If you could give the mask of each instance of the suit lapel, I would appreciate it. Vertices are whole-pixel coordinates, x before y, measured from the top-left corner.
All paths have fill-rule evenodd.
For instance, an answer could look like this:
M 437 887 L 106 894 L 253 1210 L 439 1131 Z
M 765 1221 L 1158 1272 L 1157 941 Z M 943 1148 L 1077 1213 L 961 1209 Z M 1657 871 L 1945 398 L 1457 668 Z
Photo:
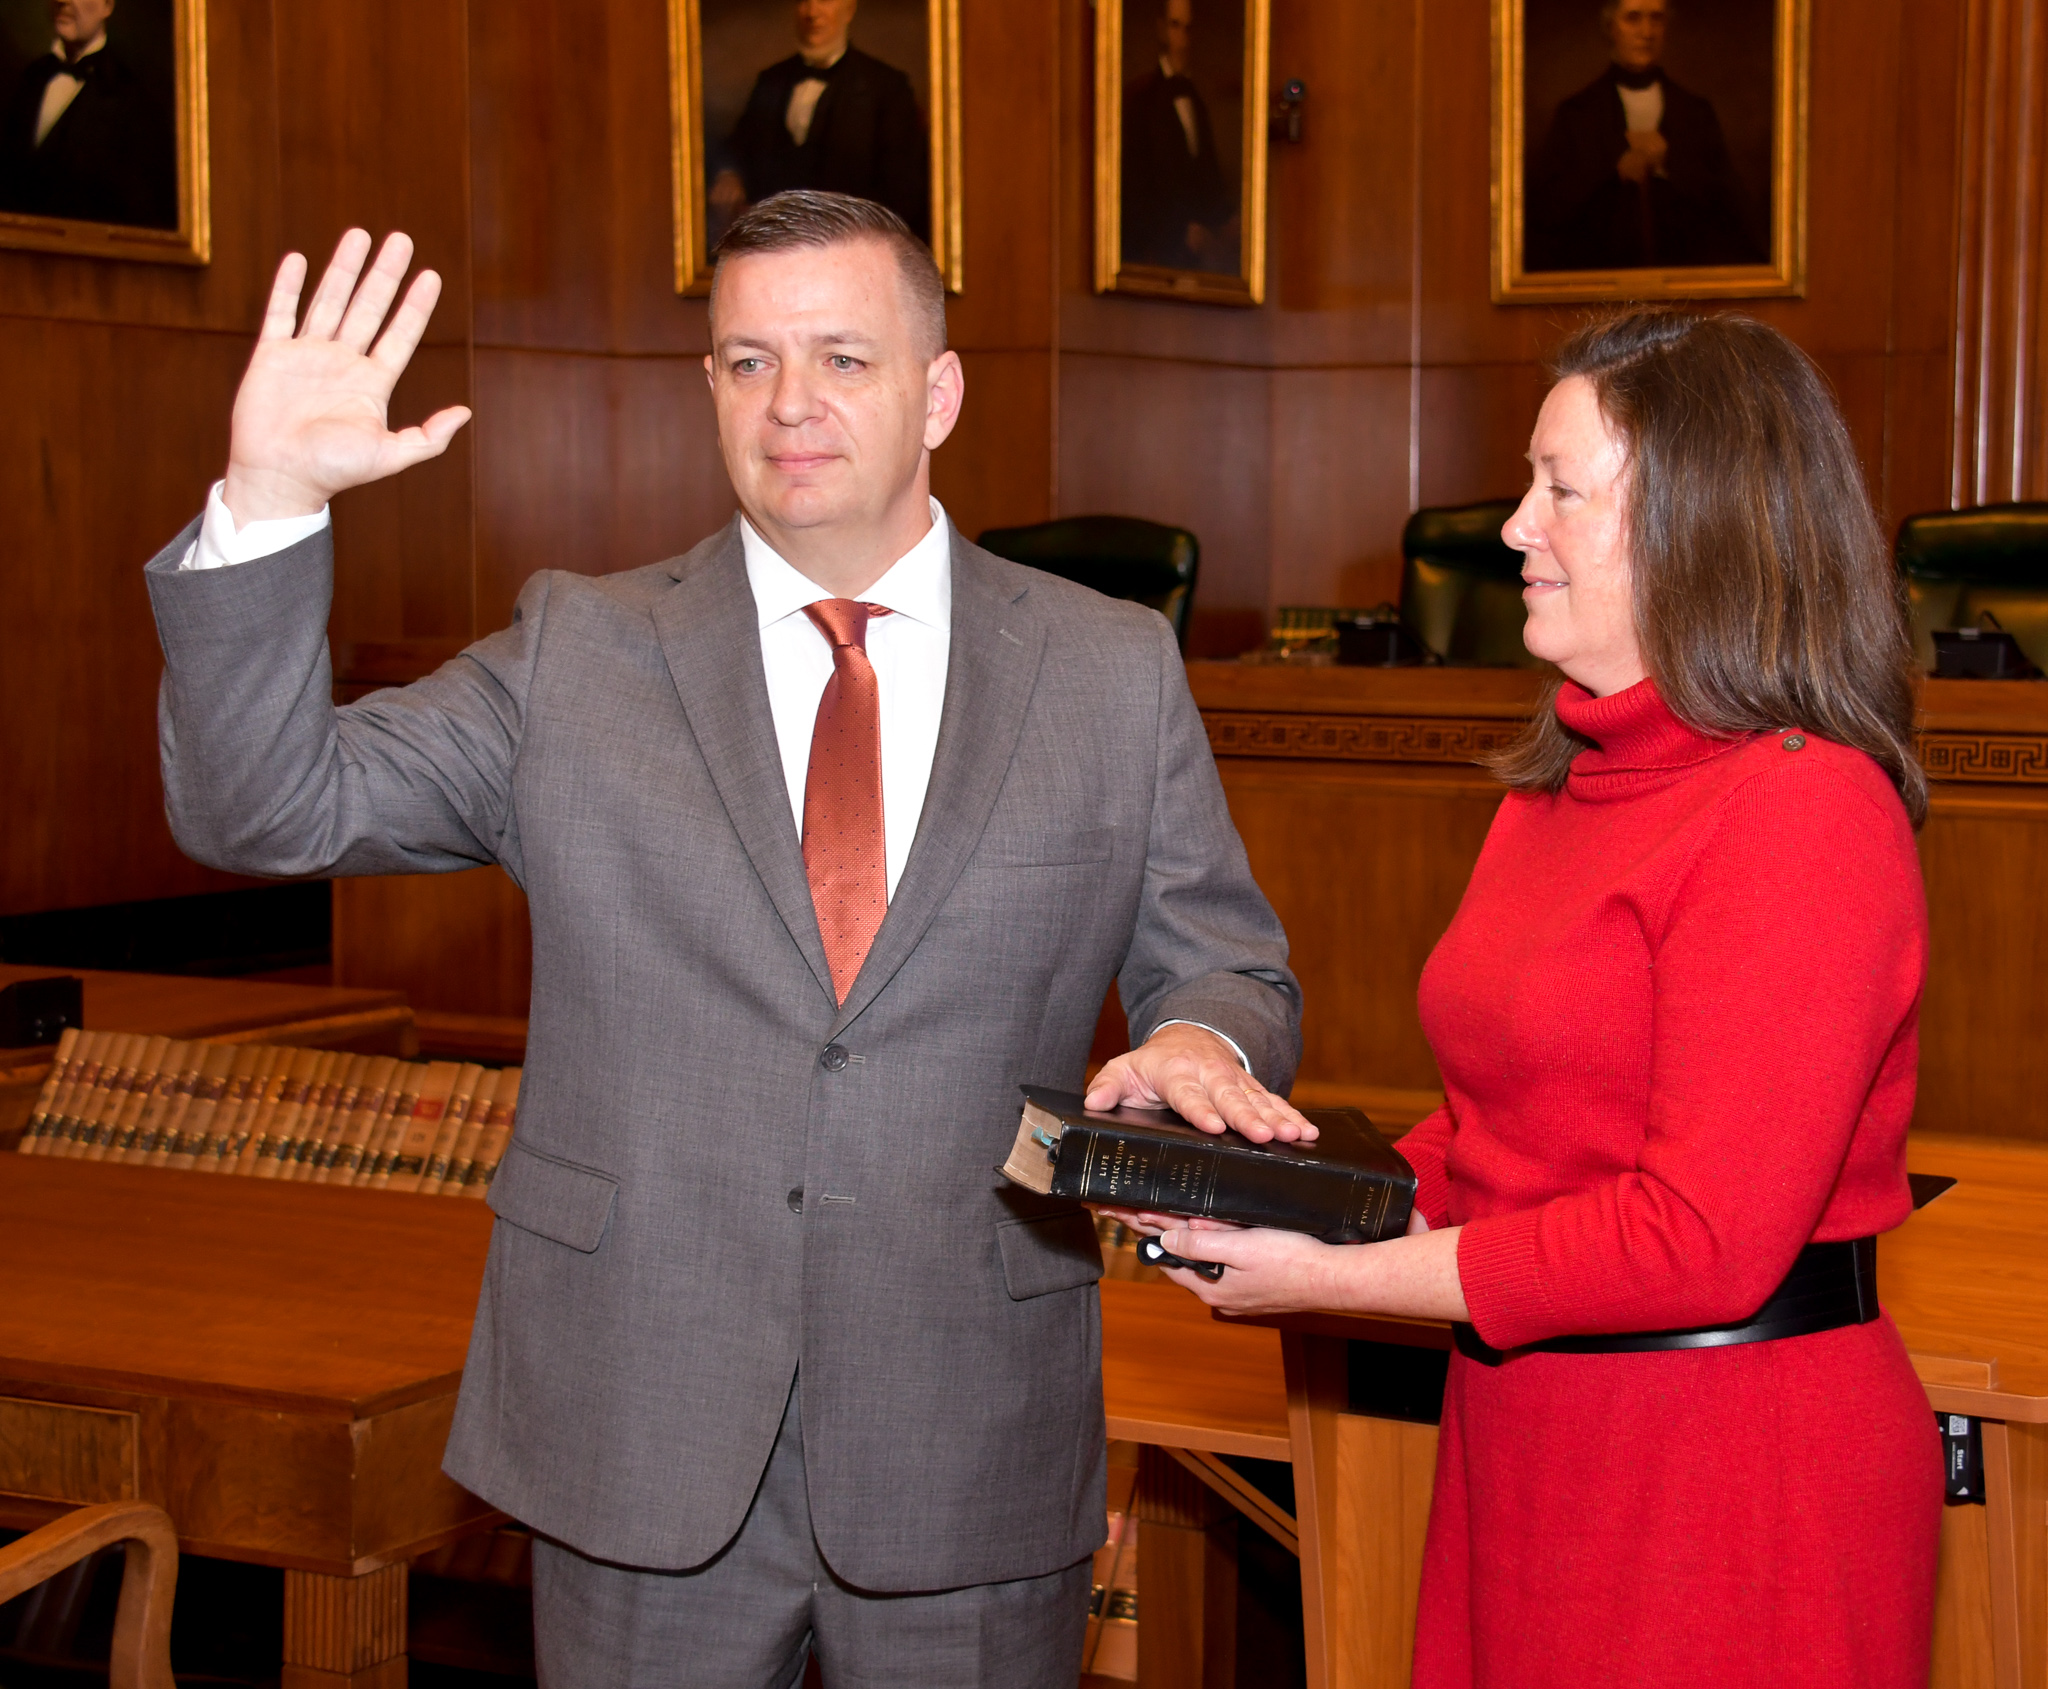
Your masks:
M 952 622 L 942 723 L 916 838 L 889 909 L 835 1026 L 835 1034 L 865 1008 L 908 959 L 976 848 L 1006 777 L 1039 670 L 1045 637 L 1044 625 L 1029 600 L 1027 577 L 955 536 L 952 545 Z
M 761 655 L 758 621 L 736 518 L 724 532 L 675 565 L 676 588 L 658 600 L 653 616 L 656 632 L 691 729 L 726 810 L 755 869 L 788 930 L 830 1000 L 833 994 L 775 735 Z

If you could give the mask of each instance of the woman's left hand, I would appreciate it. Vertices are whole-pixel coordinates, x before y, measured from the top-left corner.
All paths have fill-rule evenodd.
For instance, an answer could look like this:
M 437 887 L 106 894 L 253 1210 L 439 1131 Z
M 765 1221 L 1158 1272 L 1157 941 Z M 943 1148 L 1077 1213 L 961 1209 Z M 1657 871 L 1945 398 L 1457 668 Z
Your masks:
M 1420 1231 L 1374 1244 L 1330 1245 L 1300 1233 L 1260 1228 L 1218 1228 L 1201 1222 L 1178 1222 L 1158 1235 L 1164 1249 L 1185 1259 L 1222 1262 L 1227 1270 L 1214 1282 L 1186 1269 L 1167 1269 L 1165 1275 L 1209 1305 L 1231 1314 L 1266 1314 L 1318 1310 L 1457 1321 L 1470 1319 L 1456 1265 L 1460 1228 Z
M 1263 1228 L 1199 1229 L 1183 1222 L 1159 1235 L 1163 1248 L 1187 1260 L 1222 1261 L 1228 1270 L 1214 1282 L 1187 1269 L 1164 1269 L 1166 1276 L 1211 1306 L 1233 1314 L 1262 1314 L 1341 1307 L 1336 1258 L 1353 1250 L 1326 1244 L 1300 1233 Z

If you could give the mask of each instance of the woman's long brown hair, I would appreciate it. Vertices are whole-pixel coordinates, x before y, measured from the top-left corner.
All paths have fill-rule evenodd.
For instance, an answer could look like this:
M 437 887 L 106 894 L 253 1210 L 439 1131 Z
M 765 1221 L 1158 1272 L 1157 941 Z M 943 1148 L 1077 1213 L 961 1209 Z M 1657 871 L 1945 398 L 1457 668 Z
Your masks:
M 1868 753 L 1890 776 L 1916 828 L 1927 813 L 1927 781 L 1913 749 L 1915 703 L 1905 594 L 1876 519 L 1846 427 L 1818 370 L 1783 335 L 1747 317 L 1640 308 L 1587 326 L 1562 347 L 1551 365 L 1556 380 L 1585 377 L 1626 457 L 1625 533 L 1631 561 L 1636 632 L 1647 671 L 1673 713 L 1697 731 L 1719 737 L 1796 727 Z M 1524 734 L 1489 763 L 1511 787 L 1554 792 L 1563 788 L 1573 758 L 1590 743 L 1558 721 L 1552 689 Z

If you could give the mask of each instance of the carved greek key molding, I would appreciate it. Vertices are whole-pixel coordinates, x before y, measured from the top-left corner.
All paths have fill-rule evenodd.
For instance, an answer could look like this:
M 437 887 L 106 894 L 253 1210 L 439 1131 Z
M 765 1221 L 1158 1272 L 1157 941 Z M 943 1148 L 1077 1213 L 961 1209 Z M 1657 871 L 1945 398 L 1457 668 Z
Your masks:
M 1471 763 L 1510 744 L 1524 724 L 1514 719 L 1358 716 L 1208 711 L 1203 713 L 1212 751 L 1218 757 L 1458 764 Z M 2048 785 L 2048 734 L 1929 732 L 1918 736 L 1917 748 L 1930 779 L 1948 782 Z
M 1475 718 L 1345 716 L 1214 711 L 1203 715 L 1215 756 L 1461 764 L 1470 763 L 1509 744 L 1522 730 L 1522 721 Z
M 1930 780 L 2048 785 L 2048 735 L 2023 734 L 1931 732 L 1919 735 L 1916 746 Z

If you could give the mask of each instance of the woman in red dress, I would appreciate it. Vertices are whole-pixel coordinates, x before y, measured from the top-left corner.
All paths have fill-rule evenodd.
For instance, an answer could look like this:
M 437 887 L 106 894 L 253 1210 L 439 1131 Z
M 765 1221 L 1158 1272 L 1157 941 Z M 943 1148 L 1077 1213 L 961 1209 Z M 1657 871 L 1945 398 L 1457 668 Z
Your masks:
M 1745 319 L 1641 310 L 1586 329 L 1565 348 L 1532 440 L 1533 484 L 1503 534 L 1525 556 L 1526 644 L 1565 678 L 1498 771 L 1510 787 L 1454 920 L 1421 979 L 1421 1017 L 1445 1079 L 1446 1105 L 1400 1141 L 1420 1183 L 1412 1235 L 1383 1245 L 1337 1249 L 1291 1233 L 1165 1227 L 1169 1251 L 1228 1263 L 1219 1283 L 1172 1275 L 1205 1300 L 1237 1311 L 1334 1308 L 1448 1318 L 1464 1326 L 1448 1377 L 1418 1619 L 1414 1683 L 1438 1685 L 1926 1685 L 1942 1478 L 1934 1420 L 1891 1321 L 1875 1308 L 1874 1239 L 1910 1213 L 1903 1152 L 1913 1097 L 1927 920 L 1913 834 L 1927 800 L 1911 747 L 1910 651 L 1899 590 L 1845 429 L 1815 369 L 1777 333 Z

